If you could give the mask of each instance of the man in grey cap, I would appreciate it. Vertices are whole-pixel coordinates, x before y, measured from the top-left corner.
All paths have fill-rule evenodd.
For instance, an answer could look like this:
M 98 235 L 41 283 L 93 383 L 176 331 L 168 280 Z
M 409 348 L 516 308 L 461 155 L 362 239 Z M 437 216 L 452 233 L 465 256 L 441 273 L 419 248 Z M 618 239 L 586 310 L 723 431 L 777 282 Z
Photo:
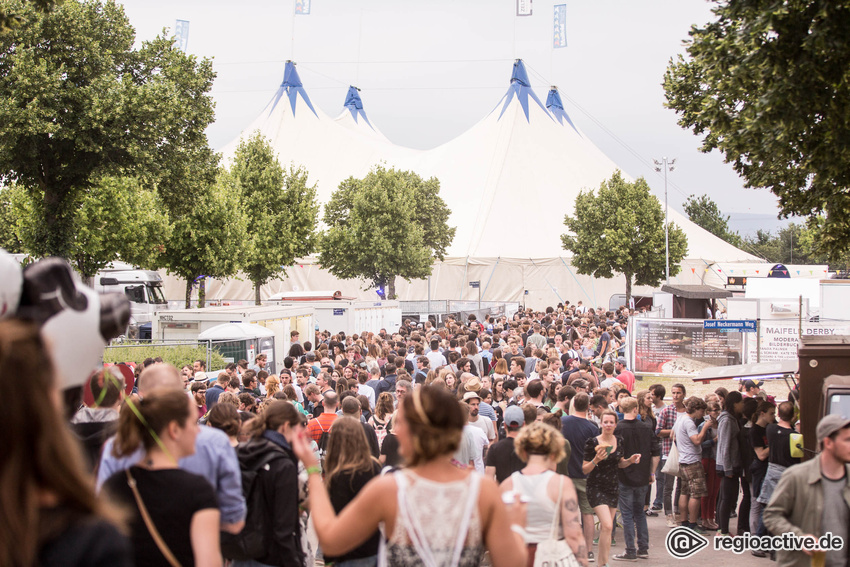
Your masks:
M 514 449 L 514 441 L 524 424 L 524 413 L 519 406 L 509 406 L 504 413 L 504 422 L 506 434 L 506 438 L 492 445 L 487 454 L 485 466 L 485 477 L 494 478 L 500 484 L 513 473 L 524 468 L 525 464 L 517 455 Z
M 817 424 L 816 433 L 821 452 L 815 457 L 803 463 L 789 467 L 783 474 L 764 512 L 764 525 L 774 536 L 790 532 L 800 536 L 811 536 L 818 538 L 829 533 L 842 539 L 843 545 L 840 550 L 827 550 L 822 564 L 826 567 L 848 567 L 848 527 L 850 523 L 850 443 L 850 419 L 833 414 L 825 417 Z M 813 550 L 795 551 L 786 549 L 777 551 L 777 567 L 807 567 L 812 563 Z

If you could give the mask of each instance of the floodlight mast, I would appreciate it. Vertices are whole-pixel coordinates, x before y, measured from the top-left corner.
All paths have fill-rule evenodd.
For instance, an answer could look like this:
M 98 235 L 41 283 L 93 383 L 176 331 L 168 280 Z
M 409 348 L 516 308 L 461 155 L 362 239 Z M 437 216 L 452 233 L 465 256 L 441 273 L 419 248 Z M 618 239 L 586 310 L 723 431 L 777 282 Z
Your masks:
M 674 165 L 677 160 L 674 158 L 668 162 L 668 157 L 663 157 L 661 161 L 653 160 L 657 172 L 664 171 L 664 207 L 665 219 L 664 223 L 665 227 L 665 279 L 667 284 L 669 284 L 669 235 L 668 212 L 667 172 L 675 169 Z

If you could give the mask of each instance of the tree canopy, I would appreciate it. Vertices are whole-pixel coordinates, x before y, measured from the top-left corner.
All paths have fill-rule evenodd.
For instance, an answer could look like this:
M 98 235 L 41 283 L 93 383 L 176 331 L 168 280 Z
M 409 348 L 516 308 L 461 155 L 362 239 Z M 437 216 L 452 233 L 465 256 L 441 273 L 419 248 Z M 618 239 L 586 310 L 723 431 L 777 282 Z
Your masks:
M 741 238 L 738 233 L 730 230 L 728 225 L 729 215 L 724 216 L 717 205 L 711 198 L 706 195 L 701 195 L 699 198 L 691 194 L 683 205 L 684 209 L 690 220 L 709 232 L 737 247 L 741 247 Z
M 336 277 L 347 279 L 360 278 L 377 287 L 385 288 L 387 298 L 395 298 L 395 277 L 408 279 L 428 277 L 435 259 L 442 259 L 457 230 L 448 225 L 449 209 L 439 194 L 439 181 L 435 178 L 424 180 L 413 172 L 377 167 L 362 179 L 349 178 L 341 183 L 325 208 L 324 221 L 328 229 L 321 239 L 319 262 Z
M 161 36 L 134 49 L 135 34 L 121 7 L 112 0 L 66 0 L 48 11 L 37 9 L 32 2 L 11 4 L 21 23 L 0 35 L 0 183 L 18 183 L 40 202 L 35 238 L 42 242 L 46 253 L 70 258 L 74 239 L 74 216 L 85 194 L 97 180 L 108 176 L 137 177 L 144 186 L 156 189 L 164 206 L 172 212 L 187 212 L 197 184 L 188 182 L 189 177 L 213 183 L 217 157 L 208 147 L 204 130 L 214 119 L 213 104 L 208 95 L 214 76 L 210 59 L 198 60 L 174 47 L 172 40 Z
M 192 202 L 192 207 L 188 213 L 174 219 L 173 232 L 165 249 L 165 263 L 168 270 L 186 280 L 185 308 L 190 308 L 192 286 L 202 276 L 213 278 L 226 278 L 235 275 L 239 268 L 244 247 L 246 223 L 240 206 L 241 192 L 238 183 L 228 172 L 221 170 L 215 184 L 199 187 L 200 192 Z M 204 297 L 203 291 L 199 295 L 199 304 L 203 305 Z
M 611 278 L 617 272 L 625 276 L 627 302 L 631 295 L 632 284 L 658 286 L 665 276 L 665 242 L 664 211 L 658 199 L 651 194 L 649 186 L 643 178 L 629 183 L 618 170 L 607 180 L 603 181 L 597 191 L 589 190 L 580 192 L 575 201 L 575 216 L 566 215 L 564 223 L 569 232 L 561 236 L 563 248 L 573 253 L 571 262 L 579 273 L 600 278 Z M 680 263 L 687 252 L 687 238 L 683 230 L 674 223 L 669 223 L 669 265 L 671 277 L 680 271 Z
M 316 229 L 319 209 L 315 186 L 308 186 L 307 171 L 302 168 L 291 167 L 287 172 L 283 170 L 269 141 L 256 131 L 250 138 L 239 143 L 230 173 L 241 186 L 243 215 L 247 223 L 247 233 L 241 267 L 255 286 L 255 303 L 260 305 L 260 287 L 279 274 L 285 274 L 285 267 L 293 264 L 296 258 L 313 253 L 317 244 Z
M 810 0 L 765 2 L 760 0 L 714 0 L 715 21 L 690 29 L 686 56 L 671 60 L 663 82 L 668 106 L 680 114 L 679 124 L 704 137 L 702 151 L 720 150 L 749 187 L 768 188 L 779 197 L 782 216 L 823 214 L 823 246 L 840 253 L 850 247 L 850 107 L 850 81 L 846 80 L 850 59 L 850 0 Z
M 137 180 L 133 178 L 103 177 L 84 190 L 71 221 L 74 237 L 69 250 L 69 261 L 83 278 L 91 278 L 109 263 L 119 260 L 150 269 L 161 267 L 165 246 L 171 233 L 169 218 L 155 192 L 141 189 Z M 36 257 L 50 255 L 36 228 L 42 217 L 43 198 L 36 192 L 28 192 L 15 185 L 11 190 L 13 207 L 13 226 L 8 227 L 20 240 L 23 250 Z

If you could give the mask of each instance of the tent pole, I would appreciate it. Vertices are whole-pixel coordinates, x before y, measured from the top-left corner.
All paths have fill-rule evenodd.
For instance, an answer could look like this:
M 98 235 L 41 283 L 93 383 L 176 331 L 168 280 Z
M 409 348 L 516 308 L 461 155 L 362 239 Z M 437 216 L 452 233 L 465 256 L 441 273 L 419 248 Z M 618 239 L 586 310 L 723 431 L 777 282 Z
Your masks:
M 486 292 L 489 285 L 495 272 L 496 267 L 497 267 L 500 262 L 501 258 L 499 257 L 493 268 L 485 286 L 484 290 L 482 294 L 486 296 Z
M 590 296 L 585 289 L 580 283 L 575 275 L 571 269 L 566 263 L 562 257 L 559 257 L 562 263 L 567 269 L 570 274 L 575 280 L 580 289 L 584 294 L 588 301 L 592 301 Z
M 551 289 L 559 299 L 559 302 L 563 303 L 563 299 L 559 294 L 556 289 L 551 283 L 548 278 L 544 274 L 544 279 Z M 536 264 L 532 258 L 529 258 L 529 259 L 536 268 Z
M 464 274 L 463 279 L 460 285 L 458 301 L 462 301 L 464 297 L 462 297 L 467 278 L 468 267 L 469 261 L 469 256 L 466 256 L 466 262 L 464 268 Z

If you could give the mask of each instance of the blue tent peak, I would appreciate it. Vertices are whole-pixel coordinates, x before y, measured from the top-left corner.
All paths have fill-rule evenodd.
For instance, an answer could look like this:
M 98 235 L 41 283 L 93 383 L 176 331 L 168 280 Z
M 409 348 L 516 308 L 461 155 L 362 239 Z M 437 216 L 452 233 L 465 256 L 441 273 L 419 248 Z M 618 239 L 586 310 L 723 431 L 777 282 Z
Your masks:
M 318 116 L 304 88 L 293 61 L 287 61 L 285 66 L 284 79 L 273 100 L 269 114 L 273 111 L 282 97 L 286 95 L 290 102 L 292 113 L 295 114 L 296 110 L 296 102 L 299 95 L 318 119 Z
M 358 110 L 363 110 L 363 105 L 357 87 L 350 86 L 347 93 L 344 105 L 346 108 Z
M 344 106 L 350 113 L 355 123 L 358 123 L 360 117 L 367 125 L 374 130 L 374 128 L 369 121 L 363 109 L 363 104 L 359 94 L 359 88 L 352 86 L 350 86 L 346 96 Z
M 542 103 L 533 91 L 531 87 L 525 67 L 521 59 L 518 59 L 514 62 L 512 75 L 508 91 L 504 98 L 504 103 L 499 118 L 502 116 L 512 100 L 516 97 L 524 112 L 527 121 L 530 121 L 529 114 L 529 98 L 531 98 L 544 112 L 551 119 L 553 119 Z
M 552 86 L 548 94 L 546 105 L 547 108 L 552 115 L 559 123 L 563 125 L 565 120 L 577 133 L 579 132 L 564 109 L 558 90 L 556 86 Z
M 511 79 L 511 83 L 515 83 L 517 82 L 526 87 L 530 87 L 530 83 L 524 64 L 521 59 L 517 59 L 514 63 L 513 67 L 513 71 Z

